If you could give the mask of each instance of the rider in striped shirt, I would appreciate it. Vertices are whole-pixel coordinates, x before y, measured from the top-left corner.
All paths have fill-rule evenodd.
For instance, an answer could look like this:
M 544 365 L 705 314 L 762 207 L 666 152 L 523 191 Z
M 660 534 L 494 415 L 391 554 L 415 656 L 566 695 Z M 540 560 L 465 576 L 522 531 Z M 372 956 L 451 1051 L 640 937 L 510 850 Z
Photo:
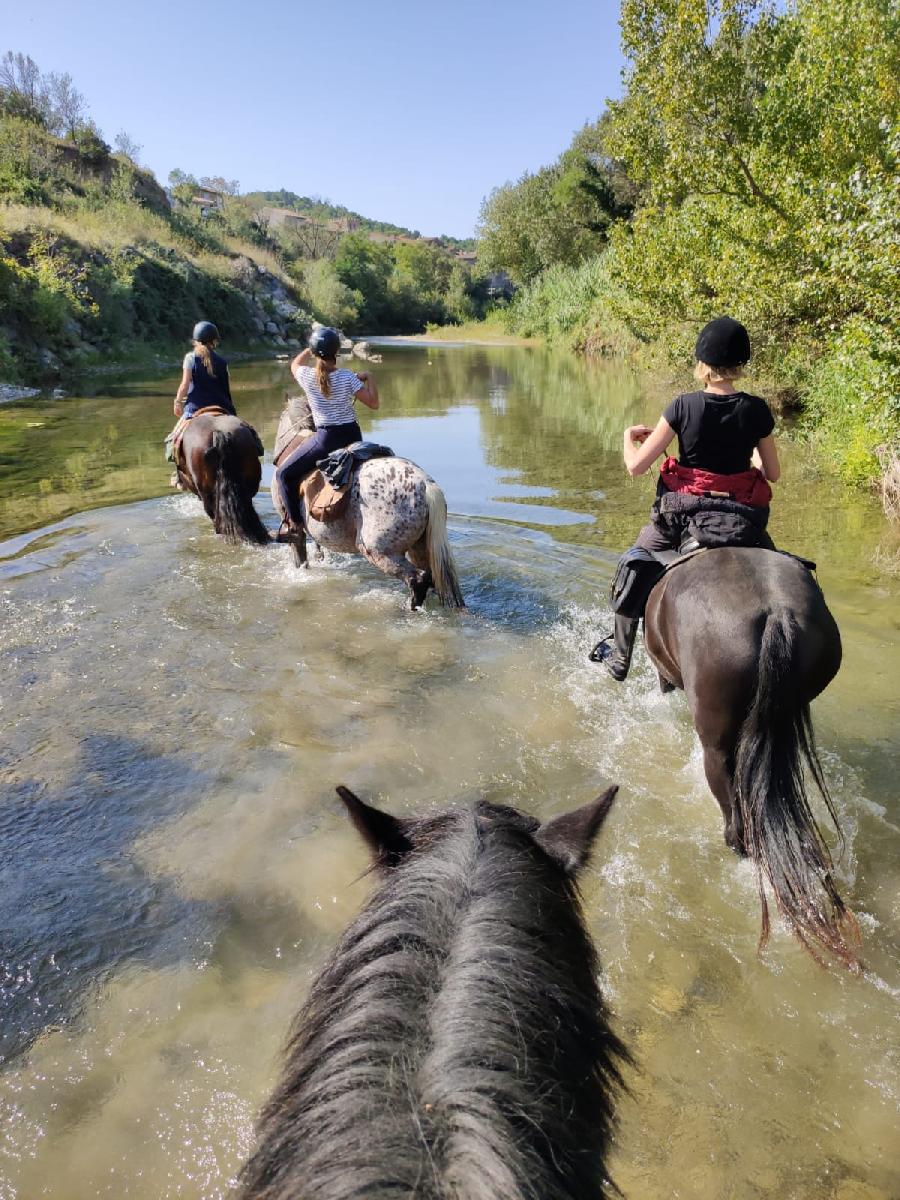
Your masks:
M 340 335 L 332 328 L 317 328 L 311 338 L 309 347 L 296 356 L 291 364 L 291 371 L 306 395 L 316 426 L 316 433 L 284 460 L 276 470 L 276 480 L 287 516 L 285 522 L 289 534 L 303 534 L 299 503 L 299 484 L 315 468 L 316 462 L 332 451 L 363 439 L 352 404 L 358 399 L 372 409 L 379 408 L 379 393 L 374 379 L 370 372 L 356 372 L 337 367 L 337 354 L 340 347 Z

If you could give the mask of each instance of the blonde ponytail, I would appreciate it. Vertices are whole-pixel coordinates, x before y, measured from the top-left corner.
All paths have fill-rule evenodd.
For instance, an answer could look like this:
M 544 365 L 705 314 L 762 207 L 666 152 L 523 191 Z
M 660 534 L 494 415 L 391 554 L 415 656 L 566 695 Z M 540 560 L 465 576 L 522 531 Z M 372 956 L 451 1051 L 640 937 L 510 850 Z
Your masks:
M 211 346 L 195 340 L 194 345 L 194 351 L 196 355 L 202 362 L 207 372 L 210 376 L 215 377 L 214 365 L 211 352 Z M 218 344 L 214 341 L 213 345 Z
M 316 365 L 316 380 L 317 386 L 322 395 L 327 398 L 330 396 L 330 372 L 326 364 L 326 361 L 321 358 L 317 358 Z

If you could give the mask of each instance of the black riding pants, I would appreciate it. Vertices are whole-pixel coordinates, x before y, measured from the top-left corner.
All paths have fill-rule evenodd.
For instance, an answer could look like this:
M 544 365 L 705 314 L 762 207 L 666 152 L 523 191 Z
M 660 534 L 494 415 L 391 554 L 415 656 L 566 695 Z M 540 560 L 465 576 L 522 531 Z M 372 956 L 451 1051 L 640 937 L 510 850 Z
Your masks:
M 297 525 L 302 524 L 299 503 L 299 486 L 303 479 L 313 471 L 318 461 L 334 450 L 343 448 L 363 439 L 360 427 L 356 422 L 341 425 L 321 427 L 276 468 L 276 479 L 283 505 L 292 522 Z

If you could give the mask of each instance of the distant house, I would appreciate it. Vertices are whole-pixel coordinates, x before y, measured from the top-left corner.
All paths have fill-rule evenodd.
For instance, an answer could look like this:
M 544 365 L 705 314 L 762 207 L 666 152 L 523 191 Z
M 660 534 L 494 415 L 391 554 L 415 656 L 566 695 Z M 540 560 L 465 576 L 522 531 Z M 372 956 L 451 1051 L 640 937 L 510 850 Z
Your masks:
M 206 217 L 212 212 L 221 211 L 224 207 L 224 197 L 223 193 L 215 189 L 207 187 L 198 187 L 190 201 L 191 205 L 197 208 L 201 217 Z
M 260 210 L 262 216 L 270 227 L 304 228 L 314 224 L 312 218 L 289 208 L 265 207 Z
M 456 256 L 459 261 L 469 266 L 474 266 L 477 260 L 477 254 L 475 251 L 465 250 L 456 251 Z
M 337 233 L 350 233 L 355 231 L 359 228 L 360 222 L 356 219 L 348 216 L 329 220 L 325 226 L 329 231 Z

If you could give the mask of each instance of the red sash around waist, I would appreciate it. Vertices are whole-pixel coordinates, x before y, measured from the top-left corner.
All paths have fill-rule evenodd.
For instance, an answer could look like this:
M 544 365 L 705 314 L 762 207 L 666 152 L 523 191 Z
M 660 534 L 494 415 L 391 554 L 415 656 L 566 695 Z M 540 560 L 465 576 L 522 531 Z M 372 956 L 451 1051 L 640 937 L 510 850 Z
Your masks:
M 674 457 L 667 456 L 661 467 L 660 476 L 665 486 L 669 491 L 703 495 L 722 495 L 740 503 L 756 507 L 768 507 L 771 501 L 772 489 L 760 470 L 754 467 L 742 472 L 731 474 L 722 474 L 701 469 L 682 466 Z

